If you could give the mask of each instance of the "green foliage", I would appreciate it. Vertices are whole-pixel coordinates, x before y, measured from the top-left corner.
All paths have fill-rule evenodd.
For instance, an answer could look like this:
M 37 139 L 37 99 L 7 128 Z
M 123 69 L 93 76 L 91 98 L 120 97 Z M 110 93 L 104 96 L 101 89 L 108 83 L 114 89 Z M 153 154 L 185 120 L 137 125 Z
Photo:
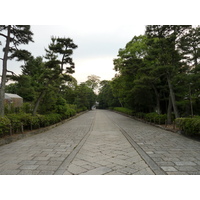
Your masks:
M 143 112 L 137 113 L 133 110 L 127 108 L 121 107 L 115 107 L 111 109 L 117 111 L 133 116 L 137 116 L 135 117 L 141 118 L 149 122 L 155 123 L 158 124 L 165 124 L 166 118 L 167 120 L 167 116 L 166 114 L 150 113 L 141 113 Z
M 114 107 L 113 110 L 117 111 L 130 115 L 134 115 L 135 112 L 132 110 L 127 108 L 121 107 Z
M 67 118 L 68 118 L 75 115 L 76 114 L 76 110 L 74 105 L 72 105 L 66 104 L 66 112 L 64 113 Z
M 42 115 L 38 115 L 34 117 L 37 117 L 39 119 L 40 125 L 41 127 L 45 127 L 59 122 L 62 120 L 62 116 L 60 114 L 54 113 L 50 113 L 52 114 Z
M 56 113 L 54 113 L 43 115 L 38 115 L 34 116 L 30 114 L 24 113 L 12 114 L 8 114 L 7 117 L 1 117 L 0 120 L 0 135 L 5 135 L 9 133 L 10 126 L 11 124 L 12 129 L 12 133 L 17 133 L 21 131 L 22 125 L 24 130 L 31 130 L 52 125 L 70 117 L 75 115 L 77 113 L 76 112 L 73 108 L 68 105 L 67 104 L 68 109 L 66 113 L 65 111 L 65 115 Z
M 100 82 L 101 89 L 100 87 L 99 93 L 97 99 L 97 100 L 99 103 L 98 108 L 103 109 L 111 107 L 115 107 L 120 106 L 120 105 L 119 101 L 117 97 L 114 97 L 113 90 L 111 85 L 111 81 L 104 80 Z
M 157 124 L 165 124 L 165 122 L 167 119 L 167 115 L 165 114 L 152 113 L 149 113 L 145 114 L 144 118 L 146 121 L 153 122 Z
M 33 107 L 33 105 L 31 103 L 27 102 L 23 103 L 23 104 L 21 108 L 22 112 L 27 113 L 32 113 Z
M 77 85 L 76 92 L 76 96 L 74 104 L 76 104 L 78 108 L 82 108 L 86 107 L 89 111 L 95 103 L 96 101 L 96 95 L 92 89 L 93 88 L 89 88 L 86 83 L 81 83 L 78 87 Z
M 39 121 L 39 119 L 35 116 L 30 115 L 32 114 L 22 113 L 15 113 L 13 114 L 9 114 L 7 115 L 8 119 L 10 119 L 13 131 L 14 132 L 15 132 L 21 128 L 21 124 L 22 125 L 24 126 L 24 129 L 31 130 L 29 129 L 38 128 L 40 126 Z
M 10 120 L 6 117 L 0 117 L 0 137 L 9 133 L 10 125 L 11 124 Z
M 97 89 L 100 82 L 100 77 L 95 75 L 91 75 L 87 77 L 89 79 L 85 82 L 88 87 L 94 90 Z
M 180 128 L 183 132 L 184 134 L 192 136 L 195 135 L 200 134 L 200 117 L 196 117 L 194 118 L 178 118 L 175 120 L 176 126 Z
M 5 87 L 8 76 L 7 73 L 9 72 L 7 68 L 7 63 L 9 59 L 17 58 L 17 61 L 27 61 L 30 57 L 31 54 L 26 50 L 22 50 L 17 46 L 27 44 L 31 41 L 33 42 L 32 36 L 33 34 L 30 29 L 30 25 L 0 25 L 0 36 L 4 37 L 5 39 L 5 48 L 4 46 L 2 50 L 3 52 L 3 58 L 1 58 L 3 62 L 2 71 L 0 93 L 0 115 L 4 117 L 4 111 Z

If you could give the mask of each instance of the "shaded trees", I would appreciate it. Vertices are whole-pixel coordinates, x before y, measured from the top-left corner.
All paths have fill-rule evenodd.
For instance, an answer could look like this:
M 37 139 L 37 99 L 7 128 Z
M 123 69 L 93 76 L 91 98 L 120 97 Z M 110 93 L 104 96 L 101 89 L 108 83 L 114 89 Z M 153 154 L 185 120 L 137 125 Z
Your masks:
M 99 102 L 98 108 L 103 109 L 111 107 L 116 107 L 120 106 L 120 104 L 118 100 L 118 98 L 114 97 L 111 84 L 111 81 L 104 80 L 100 82 L 100 87 L 99 94 L 97 98 L 98 104 Z
M 75 91 L 76 96 L 75 99 L 74 103 L 79 107 L 77 108 L 82 108 L 84 109 L 85 107 L 90 110 L 95 103 L 96 101 L 96 95 L 92 89 L 88 87 L 86 83 L 80 83 L 82 84 L 78 85 Z
M 200 30 L 199 26 L 195 27 L 188 25 L 154 25 L 152 26 L 146 26 L 146 31 L 144 35 L 134 37 L 131 41 L 127 43 L 124 49 L 119 49 L 118 58 L 114 59 L 114 64 L 115 70 L 119 73 L 110 82 L 111 88 L 110 92 L 111 92 L 110 98 L 117 98 L 123 108 L 124 107 L 130 108 L 138 112 L 151 112 L 155 111 L 159 114 L 163 113 L 163 114 L 167 113 L 169 123 L 171 122 L 172 110 L 174 113 L 176 119 L 181 115 L 187 115 L 196 113 L 200 113 L 199 89 L 200 49 Z M 104 91 L 100 90 L 99 98 L 100 96 L 102 98 Z

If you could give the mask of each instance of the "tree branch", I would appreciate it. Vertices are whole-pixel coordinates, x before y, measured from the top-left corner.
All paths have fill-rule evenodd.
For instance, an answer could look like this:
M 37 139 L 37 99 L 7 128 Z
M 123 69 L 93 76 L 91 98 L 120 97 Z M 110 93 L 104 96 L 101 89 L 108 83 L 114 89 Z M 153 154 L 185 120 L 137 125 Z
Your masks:
M 7 36 L 1 33 L 0 32 L 0 36 L 2 36 L 6 38 L 7 38 Z
M 13 72 L 8 70 L 6 71 L 13 74 L 11 75 L 17 75 Z

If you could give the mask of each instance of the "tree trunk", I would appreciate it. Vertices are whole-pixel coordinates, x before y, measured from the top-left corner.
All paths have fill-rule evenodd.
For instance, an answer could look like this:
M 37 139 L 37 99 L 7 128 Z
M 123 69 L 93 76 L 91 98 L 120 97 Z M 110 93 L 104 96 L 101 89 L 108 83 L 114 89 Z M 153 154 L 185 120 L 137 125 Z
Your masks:
M 191 90 L 191 85 L 189 83 L 189 96 L 190 104 L 191 116 L 193 117 L 194 116 L 193 111 L 192 99 Z
M 6 78 L 7 68 L 7 64 L 8 56 L 10 41 L 10 35 L 11 25 L 9 25 L 7 31 L 6 43 L 5 48 L 3 60 L 2 75 L 1 79 L 0 92 L 0 116 L 4 117 L 4 107 L 5 91 Z
M 172 104 L 171 97 L 169 94 L 169 100 L 167 114 L 167 124 L 171 124 L 172 122 L 172 115 L 171 117 L 172 111 Z
M 170 92 L 171 100 L 174 112 L 175 116 L 175 118 L 179 118 L 179 114 L 178 109 L 176 103 L 174 91 L 171 83 L 170 77 L 168 74 L 167 79 Z
M 157 113 L 160 114 L 161 114 L 160 101 L 160 97 L 157 89 L 153 84 L 152 86 L 155 92 L 156 98 L 156 105 Z
M 35 116 L 37 112 L 39 105 L 42 99 L 46 93 L 46 91 L 42 91 L 36 102 L 36 103 L 34 107 L 32 115 Z
M 120 98 L 118 98 L 119 103 L 120 103 L 121 107 L 124 107 L 121 101 L 120 100 Z

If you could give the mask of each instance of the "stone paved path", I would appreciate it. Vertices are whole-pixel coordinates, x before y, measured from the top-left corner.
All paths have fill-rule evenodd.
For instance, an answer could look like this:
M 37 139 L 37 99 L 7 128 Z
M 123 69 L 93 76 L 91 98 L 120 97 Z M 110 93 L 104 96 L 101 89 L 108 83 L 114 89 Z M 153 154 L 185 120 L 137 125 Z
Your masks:
M 109 175 L 152 174 L 200 174 L 200 143 L 184 137 L 184 136 L 154 127 L 113 112 L 102 110 L 94 110 L 86 113 L 53 129 L 46 132 L 5 145 L 0 147 L 0 174 L 44 174 L 69 175 L 73 174 L 88 175 L 98 175 L 102 174 Z

